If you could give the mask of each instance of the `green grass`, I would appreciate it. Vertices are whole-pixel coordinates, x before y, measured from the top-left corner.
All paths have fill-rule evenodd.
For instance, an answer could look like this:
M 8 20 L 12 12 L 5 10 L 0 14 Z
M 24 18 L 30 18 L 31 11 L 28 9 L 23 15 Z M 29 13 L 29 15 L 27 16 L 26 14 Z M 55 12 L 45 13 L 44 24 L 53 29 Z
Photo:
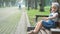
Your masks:
M 20 13 L 18 13 L 20 12 L 16 13 L 3 20 L 1 21 L 0 22 L 0 34 L 10 34 L 15 32 L 17 24 L 18 24 L 20 17 Z
M 35 18 L 34 20 L 36 14 L 37 15 L 49 15 L 50 11 L 49 13 L 50 7 L 48 5 L 46 8 L 45 6 L 45 11 L 43 12 L 39 11 L 37 8 L 37 10 L 33 9 L 31 9 L 28 11 L 27 11 L 30 22 L 33 27 L 35 24 L 34 22 Z

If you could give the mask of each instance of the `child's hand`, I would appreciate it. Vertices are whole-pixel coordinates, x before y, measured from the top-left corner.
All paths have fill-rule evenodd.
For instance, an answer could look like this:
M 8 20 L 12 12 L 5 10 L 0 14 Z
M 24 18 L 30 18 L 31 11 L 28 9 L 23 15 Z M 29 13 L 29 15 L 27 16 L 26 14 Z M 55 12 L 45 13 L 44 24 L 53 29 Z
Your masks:
M 46 17 L 42 19 L 47 20 L 49 19 Z
M 48 18 L 46 17 L 41 18 L 44 20 L 48 20 Z
M 48 18 L 45 19 L 48 20 Z

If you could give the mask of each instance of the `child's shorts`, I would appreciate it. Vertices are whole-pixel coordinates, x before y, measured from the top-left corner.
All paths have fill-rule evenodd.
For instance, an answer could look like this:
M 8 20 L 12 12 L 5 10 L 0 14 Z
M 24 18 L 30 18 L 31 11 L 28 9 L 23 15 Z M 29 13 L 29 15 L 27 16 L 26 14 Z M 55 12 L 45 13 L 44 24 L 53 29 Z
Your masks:
M 55 24 L 56 25 L 54 21 L 50 20 L 47 21 L 47 23 L 44 19 L 42 22 L 42 26 L 43 24 L 44 28 L 48 29 L 53 28 L 55 28 Z

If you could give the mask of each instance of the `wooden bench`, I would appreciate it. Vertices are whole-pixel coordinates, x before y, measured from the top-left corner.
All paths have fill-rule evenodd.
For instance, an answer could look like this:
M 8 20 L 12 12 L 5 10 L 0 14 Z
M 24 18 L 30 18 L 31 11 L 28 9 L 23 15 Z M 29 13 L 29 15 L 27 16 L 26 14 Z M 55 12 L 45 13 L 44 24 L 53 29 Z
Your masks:
M 60 34 L 60 29 L 58 28 L 52 28 L 51 30 L 50 28 L 51 34 Z
M 35 19 L 37 23 L 38 17 L 48 17 L 48 15 L 34 15 L 36 16 L 36 19 Z
M 58 20 L 56 23 L 56 28 L 52 28 L 50 29 L 51 33 L 52 34 L 60 34 L 60 28 L 59 30 L 60 26 L 60 22 Z M 48 17 L 48 15 L 36 15 L 36 23 L 38 19 L 38 17 Z M 59 18 L 60 18 L 60 17 L 59 16 Z
M 52 34 L 60 34 L 60 22 L 56 22 L 56 28 L 52 28 L 50 29 L 51 33 Z M 38 17 L 48 17 L 48 15 L 36 15 L 36 23 L 38 19 Z M 27 31 L 34 30 L 35 27 L 29 27 L 28 26 Z

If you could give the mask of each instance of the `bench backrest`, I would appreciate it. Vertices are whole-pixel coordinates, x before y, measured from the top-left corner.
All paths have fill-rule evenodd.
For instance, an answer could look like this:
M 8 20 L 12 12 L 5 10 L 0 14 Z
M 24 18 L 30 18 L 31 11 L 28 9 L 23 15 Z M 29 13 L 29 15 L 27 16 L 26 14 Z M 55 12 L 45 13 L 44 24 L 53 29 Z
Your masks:
M 58 21 L 56 23 L 58 28 L 60 28 L 60 12 L 59 10 L 58 17 Z

